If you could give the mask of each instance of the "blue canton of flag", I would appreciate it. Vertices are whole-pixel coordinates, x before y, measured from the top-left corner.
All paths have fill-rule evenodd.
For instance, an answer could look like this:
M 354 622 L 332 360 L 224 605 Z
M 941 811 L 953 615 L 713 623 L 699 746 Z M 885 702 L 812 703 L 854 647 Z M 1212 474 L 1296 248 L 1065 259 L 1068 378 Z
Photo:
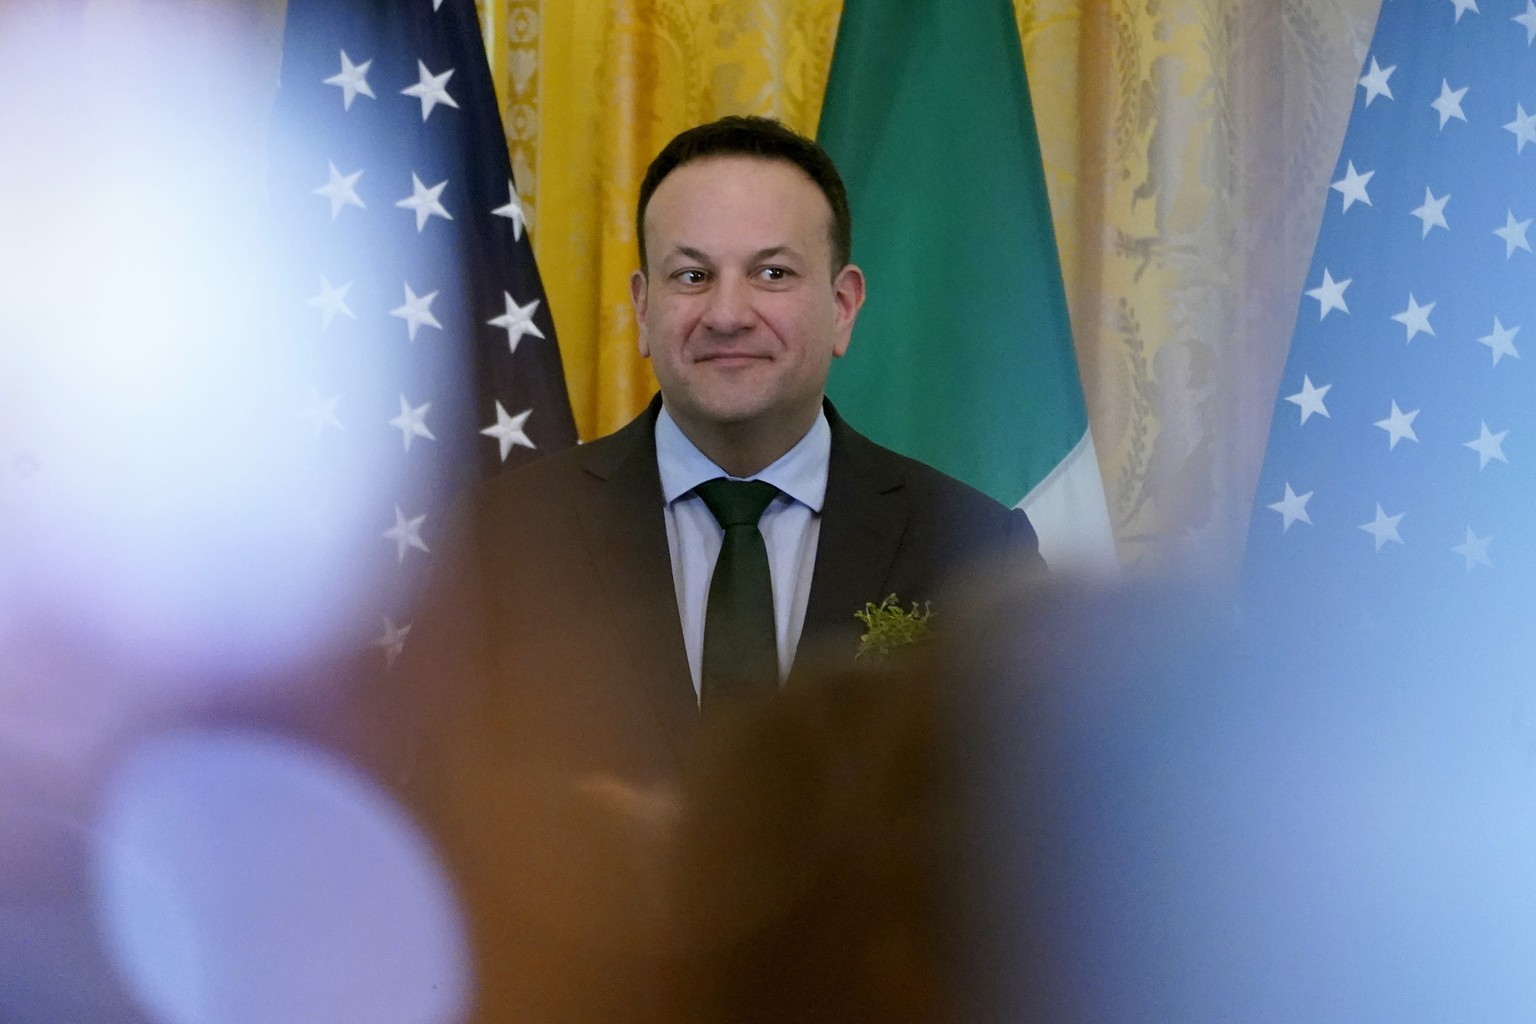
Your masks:
M 1279 390 L 1250 528 L 1245 586 L 1250 602 L 1289 601 L 1373 619 L 1419 609 L 1429 615 L 1524 608 L 1536 575 L 1536 479 L 1536 398 L 1522 350 L 1536 339 L 1536 265 L 1530 234 L 1536 203 L 1536 2 L 1528 0 L 1386 0 L 1361 76 Z
M 410 610 L 454 495 L 478 477 L 576 442 L 553 326 L 515 187 L 473 0 L 288 0 L 280 90 L 273 119 L 269 187 L 282 254 L 278 303 L 285 308 L 283 335 L 310 379 L 296 382 L 291 397 L 294 424 L 311 436 L 315 458 L 312 517 L 318 529 L 355 535 L 376 607 L 367 635 L 391 665 L 408 639 Z

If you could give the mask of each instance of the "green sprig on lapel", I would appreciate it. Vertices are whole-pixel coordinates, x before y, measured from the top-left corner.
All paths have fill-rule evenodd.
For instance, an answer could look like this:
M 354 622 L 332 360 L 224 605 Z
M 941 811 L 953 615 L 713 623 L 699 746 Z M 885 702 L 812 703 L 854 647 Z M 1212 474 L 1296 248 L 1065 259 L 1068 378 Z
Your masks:
M 909 609 L 903 609 L 893 593 L 877 604 L 868 601 L 863 610 L 853 614 L 865 627 L 856 657 L 868 655 L 885 657 L 900 649 L 922 643 L 931 638 L 930 626 L 931 610 L 926 601 L 921 608 L 914 602 Z

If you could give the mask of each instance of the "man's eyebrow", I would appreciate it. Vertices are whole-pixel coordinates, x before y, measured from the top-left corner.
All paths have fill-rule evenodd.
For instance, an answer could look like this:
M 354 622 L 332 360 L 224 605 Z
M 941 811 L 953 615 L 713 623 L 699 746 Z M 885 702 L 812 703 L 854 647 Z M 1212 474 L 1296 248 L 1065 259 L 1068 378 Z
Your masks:
M 664 259 L 671 260 L 680 257 L 706 265 L 714 264 L 715 260 L 703 251 L 688 245 L 677 245 L 665 255 Z M 754 262 L 781 256 L 789 256 L 798 258 L 802 255 L 797 248 L 788 244 L 781 244 L 760 249 L 750 256 Z
M 792 245 L 782 244 L 762 249 L 753 254 L 753 260 L 764 260 L 779 256 L 789 256 L 798 258 L 802 255 L 799 250 Z
M 680 256 L 696 262 L 708 264 L 714 261 L 704 252 L 693 247 L 685 245 L 677 245 L 666 256 L 667 260 Z

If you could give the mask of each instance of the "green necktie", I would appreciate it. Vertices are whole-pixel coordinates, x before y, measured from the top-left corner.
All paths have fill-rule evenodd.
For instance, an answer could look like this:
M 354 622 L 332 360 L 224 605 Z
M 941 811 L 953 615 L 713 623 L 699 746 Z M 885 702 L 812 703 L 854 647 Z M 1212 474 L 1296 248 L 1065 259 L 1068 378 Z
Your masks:
M 701 705 L 705 708 L 735 695 L 776 691 L 779 681 L 772 584 L 765 543 L 757 524 L 768 504 L 781 492 L 766 482 L 719 478 L 698 485 L 695 489 L 724 530 L 723 543 L 712 574 L 706 609 L 701 671 Z

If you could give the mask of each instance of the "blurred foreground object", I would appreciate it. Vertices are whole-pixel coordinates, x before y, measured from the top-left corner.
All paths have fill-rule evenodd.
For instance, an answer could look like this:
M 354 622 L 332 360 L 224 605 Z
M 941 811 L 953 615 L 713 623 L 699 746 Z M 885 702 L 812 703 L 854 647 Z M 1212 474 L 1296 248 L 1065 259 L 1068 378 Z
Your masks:
M 1153 588 L 1089 592 L 1057 586 L 1027 595 L 1004 586 L 977 601 L 981 650 L 953 648 L 903 674 L 838 675 L 795 691 L 713 736 L 686 794 L 679 865 L 680 926 L 691 961 L 678 1012 L 687 1021 L 1367 1021 L 1520 1020 L 1536 1002 L 1536 747 L 1524 674 L 1453 637 L 1314 632 L 1301 644 L 1285 622 L 1235 627 L 1198 595 Z
M 337 760 L 288 740 L 242 731 L 187 730 L 154 738 L 126 758 L 106 792 L 91 860 L 98 918 L 119 971 L 158 1024 L 234 1024 L 241 1021 L 389 1021 L 398 1024 L 456 1024 L 471 997 L 466 942 L 453 892 L 423 836 L 378 787 Z
M 440 295 L 435 320 L 459 331 L 448 345 L 424 344 L 431 325 L 391 313 L 406 296 L 390 245 L 353 250 L 351 315 L 313 297 L 329 253 L 316 243 L 299 258 L 282 246 L 286 196 L 270 181 L 261 130 L 274 70 L 253 54 L 249 11 L 99 4 L 84 13 L 52 4 L 5 10 L 0 42 L 0 219 L 6 225 L 0 259 L 0 581 L 0 1020 L 28 1024 L 66 1020 L 168 1024 L 277 1019 L 448 1024 L 462 1016 L 470 985 L 459 909 L 432 847 L 385 793 L 323 748 L 354 652 L 404 628 L 404 615 L 385 623 L 385 595 L 410 607 L 399 565 L 436 536 L 411 525 L 432 433 L 464 455 L 478 442 L 489 464 L 522 446 L 513 430 L 481 435 L 498 417 L 472 423 L 468 351 L 482 332 L 508 352 L 508 333 L 474 306 L 450 316 Z M 418 235 L 409 173 L 394 197 L 360 191 L 373 212 Z M 465 158 L 498 176 L 495 207 L 511 203 L 493 100 L 486 103 L 496 134 Z M 331 217 L 324 157 L 300 194 L 319 224 Z M 317 125 L 277 117 L 276 169 Z M 505 222 L 505 237 L 526 247 L 526 227 L 488 205 L 480 219 L 457 207 L 457 225 Z M 337 49 L 311 85 L 344 111 Z M 403 81 L 376 101 L 423 122 L 423 105 Z M 419 71 L 414 53 L 392 64 L 379 55 L 375 84 Z M 428 252 L 445 292 L 459 273 L 442 248 Z M 526 423 L 530 443 L 567 443 L 551 408 L 552 433 Z M 355 153 L 338 135 L 310 141 L 344 162 Z M 338 343 L 352 322 L 377 347 Z M 507 271 L 475 248 L 474 274 Z M 383 406 L 333 400 L 383 390 Z M 435 476 L 426 485 L 440 503 L 453 484 Z M 382 668 L 401 637 L 370 650 Z M 473 9 L 438 19 L 475 28 Z M 393 291 L 393 301 L 366 307 L 361 299 Z M 305 277 L 306 291 L 287 289 L 288 273 Z M 450 441 L 451 409 L 466 417 Z M 458 96 L 475 75 L 459 67 Z
M 260 162 L 236 87 L 217 80 L 198 88 L 185 75 L 224 67 L 234 79 L 257 63 L 240 43 L 237 21 L 210 16 L 192 33 L 163 17 L 109 18 L 82 23 L 43 6 L 10 15 L 0 57 L 8 101 L 0 110 L 7 159 L 0 165 L 0 216 L 7 226 L 0 257 L 0 299 L 8 313 L 0 337 L 0 457 L 3 461 L 0 511 L 7 551 L 0 563 L 0 616 L 23 635 L 50 630 L 77 650 L 103 644 L 118 666 L 137 665 L 167 677 L 276 673 L 337 643 L 362 586 L 357 546 L 315 530 L 307 506 L 313 484 L 305 457 L 312 442 L 284 393 L 296 368 L 271 327 L 271 251 L 262 219 Z M 389 486 L 388 467 L 367 466 L 350 482 L 362 489 Z
M 356 611 L 371 582 L 363 568 L 363 529 L 332 534 L 313 528 L 308 434 L 284 396 L 295 369 L 271 330 L 270 251 L 261 215 L 261 140 L 243 120 L 256 109 L 249 80 L 263 70 L 242 36 L 243 20 L 207 12 L 199 19 L 99 10 L 91 19 L 53 4 L 8 9 L 0 39 L 0 133 L 6 156 L 0 163 L 0 308 L 0 604 L 0 889 L 39 893 L 65 874 L 103 773 L 129 738 L 175 715 L 196 713 L 222 701 L 275 699 L 305 667 L 358 643 Z M 364 491 L 389 487 L 387 467 L 365 466 L 351 482 Z

